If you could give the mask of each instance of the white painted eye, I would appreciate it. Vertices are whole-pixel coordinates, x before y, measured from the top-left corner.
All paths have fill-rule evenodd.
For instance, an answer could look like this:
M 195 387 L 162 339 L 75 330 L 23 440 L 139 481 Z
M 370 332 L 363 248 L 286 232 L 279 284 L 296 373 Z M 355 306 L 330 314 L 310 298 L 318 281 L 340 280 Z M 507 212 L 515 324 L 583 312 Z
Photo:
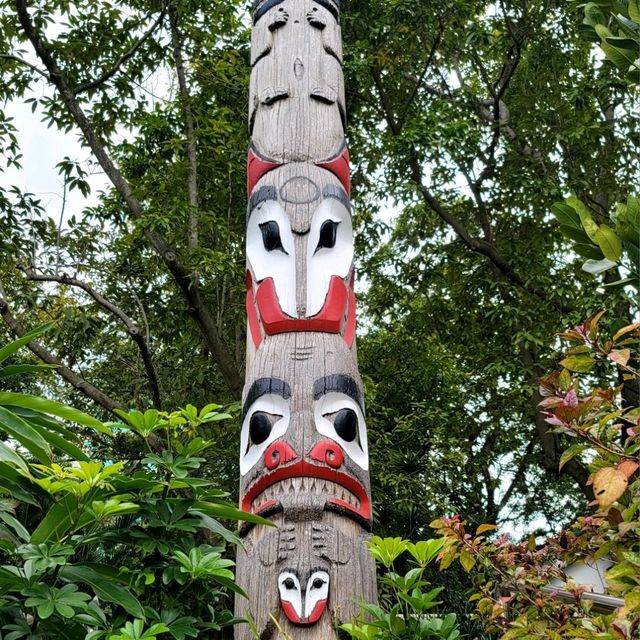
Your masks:
M 309 619 L 316 606 L 319 602 L 327 600 L 329 591 L 329 576 L 327 572 L 322 570 L 317 570 L 312 573 L 307 582 L 305 602 L 305 618 Z
M 252 404 L 244 418 L 241 433 L 241 445 L 240 472 L 243 477 L 258 461 L 263 455 L 269 444 L 286 433 L 289 423 L 290 412 L 287 400 L 277 394 L 267 394 L 260 397 Z
M 279 203 L 274 200 L 265 200 L 257 205 L 251 212 L 247 228 L 247 258 L 257 282 L 272 277 L 281 309 L 290 316 L 296 317 L 296 282 L 294 241 L 289 218 Z
M 279 592 L 281 601 L 290 603 L 299 618 L 302 618 L 302 595 L 298 577 L 292 571 L 284 571 L 280 573 L 278 580 Z
M 314 404 L 314 413 L 316 429 L 321 434 L 330 438 L 339 444 L 351 459 L 363 469 L 368 470 L 368 451 L 365 420 L 359 405 L 348 395 L 336 392 L 331 392 L 321 396 Z
M 332 196 L 324 200 L 314 213 L 311 222 L 307 248 L 307 295 L 306 310 L 307 316 L 314 316 L 323 308 L 331 279 L 334 275 L 344 278 L 349 274 L 353 259 L 353 233 L 351 217 L 350 213 L 343 203 Z

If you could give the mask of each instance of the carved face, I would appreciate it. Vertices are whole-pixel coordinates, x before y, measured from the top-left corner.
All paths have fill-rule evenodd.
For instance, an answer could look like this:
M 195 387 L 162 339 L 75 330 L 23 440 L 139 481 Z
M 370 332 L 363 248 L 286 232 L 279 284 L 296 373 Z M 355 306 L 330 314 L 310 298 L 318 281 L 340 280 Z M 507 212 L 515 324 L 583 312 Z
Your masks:
M 264 335 L 298 331 L 323 331 L 342 334 L 350 346 L 355 328 L 355 297 L 353 293 L 353 233 L 349 201 L 340 181 L 328 172 L 310 165 L 290 164 L 271 171 L 258 182 L 249 202 L 247 230 L 247 311 L 254 344 L 258 347 Z
M 307 333 L 311 346 L 295 344 L 296 335 L 286 334 L 270 338 L 258 353 L 258 359 L 271 363 L 272 377 L 256 379 L 250 384 L 245 395 L 241 441 L 241 503 L 244 510 L 266 515 L 278 511 L 335 510 L 367 526 L 371 516 L 369 492 L 367 438 L 361 384 L 356 372 L 346 370 L 353 359 L 343 340 L 336 335 Z M 312 356 L 314 350 L 325 353 L 323 372 L 318 370 L 317 359 Z M 295 359 L 295 369 L 287 366 L 291 359 Z M 324 371 L 338 371 L 325 375 Z M 281 358 L 274 358 L 277 351 Z
M 255 7 L 251 51 L 252 68 L 249 97 L 249 128 L 253 143 L 261 157 L 279 163 L 291 161 L 308 161 L 320 164 L 337 157 L 344 145 L 345 100 L 342 70 L 342 48 L 337 5 L 331 0 L 272 0 Z
M 291 622 L 297 625 L 308 625 L 316 623 L 325 611 L 329 593 L 329 573 L 321 567 L 317 567 L 300 577 L 295 569 L 285 569 L 278 575 L 278 585 L 281 605 L 284 613 Z

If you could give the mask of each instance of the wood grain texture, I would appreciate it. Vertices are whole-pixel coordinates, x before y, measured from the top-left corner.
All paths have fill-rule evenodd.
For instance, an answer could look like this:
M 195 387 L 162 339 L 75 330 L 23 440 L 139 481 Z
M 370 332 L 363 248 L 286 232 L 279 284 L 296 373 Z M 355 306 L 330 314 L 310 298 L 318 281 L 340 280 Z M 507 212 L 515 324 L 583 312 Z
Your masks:
M 257 0 L 251 8 L 254 22 L 251 57 L 250 110 L 251 147 L 248 156 L 247 269 L 247 304 L 248 326 L 246 379 L 243 396 L 240 466 L 240 507 L 270 519 L 275 527 L 244 524 L 240 533 L 245 547 L 238 552 L 236 577 L 249 598 L 235 597 L 235 615 L 251 619 L 261 640 L 283 636 L 295 640 L 335 639 L 337 625 L 359 614 L 358 603 L 376 601 L 375 564 L 364 543 L 370 533 L 372 515 L 364 395 L 357 364 L 352 223 L 349 196 L 349 162 L 344 140 L 344 95 L 338 0 Z M 238 625 L 235 632 L 237 640 L 254 638 L 250 625 Z
M 338 156 L 344 146 L 344 128 L 345 106 L 340 27 L 334 15 L 321 4 L 312 0 L 284 0 L 261 17 L 253 27 L 251 52 L 252 62 L 249 103 L 249 126 L 253 144 L 263 158 L 281 163 L 297 161 L 308 161 L 319 164 Z

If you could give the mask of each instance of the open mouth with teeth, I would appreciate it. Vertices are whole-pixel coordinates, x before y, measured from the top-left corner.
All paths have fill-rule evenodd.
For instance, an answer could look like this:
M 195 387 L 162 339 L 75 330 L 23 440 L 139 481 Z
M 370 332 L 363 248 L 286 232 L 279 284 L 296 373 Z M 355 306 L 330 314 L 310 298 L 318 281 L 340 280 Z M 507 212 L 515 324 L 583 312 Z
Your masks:
M 325 509 L 339 511 L 359 521 L 369 522 L 371 518 L 371 505 L 367 492 L 360 482 L 351 476 L 327 467 L 314 465 L 304 461 L 300 461 L 295 464 L 279 468 L 272 472 L 261 477 L 249 487 L 242 500 L 242 510 L 264 515 L 268 511 L 275 511 L 283 497 L 302 494 L 311 494 L 326 497 Z

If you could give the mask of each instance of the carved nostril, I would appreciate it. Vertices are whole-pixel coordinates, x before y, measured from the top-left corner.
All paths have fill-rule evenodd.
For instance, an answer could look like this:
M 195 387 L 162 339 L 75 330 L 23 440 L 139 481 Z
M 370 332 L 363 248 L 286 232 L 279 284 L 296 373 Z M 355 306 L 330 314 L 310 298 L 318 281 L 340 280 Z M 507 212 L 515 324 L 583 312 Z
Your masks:
M 264 454 L 264 463 L 267 469 L 271 470 L 275 469 L 281 465 L 291 461 L 298 457 L 295 451 L 291 446 L 284 442 L 279 441 L 271 444 L 266 450 Z
M 332 468 L 337 469 L 343 465 L 344 459 L 344 455 L 341 447 L 336 443 L 330 440 L 324 440 L 317 443 L 313 448 L 309 454 L 309 457 L 314 460 L 325 463 Z

